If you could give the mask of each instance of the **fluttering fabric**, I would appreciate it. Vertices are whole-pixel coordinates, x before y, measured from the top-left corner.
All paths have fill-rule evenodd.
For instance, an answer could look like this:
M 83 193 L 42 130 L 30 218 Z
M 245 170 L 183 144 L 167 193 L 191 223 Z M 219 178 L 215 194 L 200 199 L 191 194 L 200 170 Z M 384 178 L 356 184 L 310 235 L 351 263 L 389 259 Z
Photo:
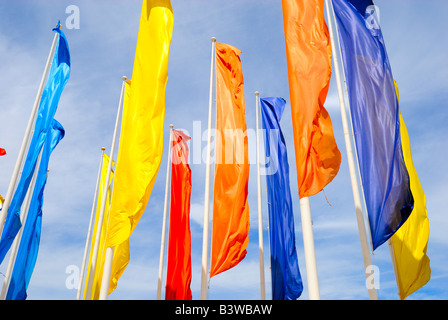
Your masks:
M 272 286 L 272 296 L 273 300 L 297 300 L 301 295 L 303 291 L 303 286 L 298 261 L 295 239 L 293 208 L 291 196 L 289 174 L 289 167 L 286 144 L 280 125 L 280 121 L 284 111 L 286 103 L 283 98 L 269 98 L 261 99 L 261 108 L 263 128 L 265 130 L 266 154 L 267 161 L 274 170 L 266 174 L 269 215 L 269 231 L 271 262 Z
M 120 144 L 115 172 L 114 184 L 110 212 L 110 219 L 107 236 L 106 247 L 116 247 L 127 241 L 135 229 L 147 206 L 160 166 L 163 155 L 163 133 L 165 117 L 165 92 L 168 79 L 168 66 L 174 19 L 171 3 L 167 0 L 144 0 L 142 9 L 132 79 L 126 83 L 127 97 L 124 104 L 123 111 Z
M 373 2 L 369 0 L 358 1 L 352 0 L 333 0 L 338 28 L 346 79 L 356 146 L 374 250 L 390 238 L 406 220 L 412 211 L 414 202 L 410 188 L 409 176 L 404 160 L 400 135 L 400 124 L 398 102 L 395 91 L 392 73 L 382 33 L 374 12 Z
M 40 240 L 41 236 L 44 194 L 45 187 L 47 182 L 47 175 L 50 157 L 56 147 L 65 135 L 65 131 L 60 123 L 53 119 L 51 125 L 47 134 L 43 149 L 35 184 L 26 220 L 23 231 L 19 248 L 6 298 L 8 300 L 25 300 L 27 297 L 27 289 L 31 279 L 37 259 L 38 255 Z
M 21 208 L 33 176 L 38 158 L 50 130 L 58 105 L 61 95 L 69 79 L 71 66 L 69 49 L 66 37 L 60 28 L 60 23 L 53 31 L 59 33 L 59 40 L 57 44 L 50 71 L 46 84 L 43 91 L 39 107 L 37 113 L 37 117 L 32 138 L 22 173 L 8 211 L 0 243 L 0 264 L 3 260 L 9 250 L 18 232 L 22 226 L 20 219 Z
M 192 300 L 192 292 L 190 287 L 192 277 L 191 254 L 190 206 L 192 183 L 191 169 L 188 163 L 189 155 L 189 151 L 187 143 L 191 138 L 181 131 L 173 130 L 172 170 L 169 238 L 168 251 L 167 274 L 165 300 Z
M 1 148 L 0 149 L 0 156 L 5 156 L 7 154 L 5 149 Z
M 99 248 L 96 261 L 96 266 L 94 274 L 91 274 L 91 267 L 94 248 L 97 236 L 97 231 L 100 213 L 103 200 L 104 191 L 106 188 L 106 182 L 110 157 L 104 153 L 103 158 L 101 172 L 101 176 L 97 199 L 95 221 L 93 229 L 89 260 L 87 270 L 86 283 L 84 293 L 84 299 L 95 300 L 99 299 L 103 271 L 106 253 L 105 241 L 109 219 L 110 197 L 111 197 L 110 190 L 112 181 L 114 176 L 114 170 L 112 169 L 110 176 L 110 182 L 108 188 L 105 209 L 105 214 L 101 231 Z M 115 248 L 114 253 L 109 291 L 109 295 L 115 290 L 119 279 L 128 264 L 130 256 L 129 247 L 129 240 L 124 242 Z M 87 297 L 88 282 L 91 276 L 93 277 L 91 293 L 89 297 Z
M 282 0 L 286 44 L 287 62 L 294 137 L 299 198 L 310 197 L 320 192 L 332 181 L 339 171 L 341 160 L 341 154 L 335 141 L 331 119 L 324 105 L 328 93 L 331 75 L 331 48 L 329 35 L 323 12 L 324 0 Z
M 244 81 L 240 57 L 241 51 L 230 45 L 216 42 L 217 86 L 217 109 L 215 163 L 213 214 L 213 229 L 210 278 L 239 264 L 246 256 L 249 239 L 248 235 L 250 226 L 248 198 L 248 184 L 250 168 L 248 150 L 248 141 L 246 124 L 244 94 Z
M 430 230 L 430 226 L 426 206 L 426 197 L 412 159 L 411 146 L 407 129 L 403 118 L 400 111 L 400 128 L 404 159 L 410 178 L 410 186 L 412 194 L 414 198 L 414 208 L 412 213 L 405 223 L 401 227 L 391 238 L 391 244 L 393 248 L 393 258 L 395 262 L 397 283 L 400 298 L 404 300 L 411 294 L 423 287 L 431 278 L 430 258 L 427 255 L 427 248 Z M 398 87 L 396 85 L 397 98 L 399 99 Z

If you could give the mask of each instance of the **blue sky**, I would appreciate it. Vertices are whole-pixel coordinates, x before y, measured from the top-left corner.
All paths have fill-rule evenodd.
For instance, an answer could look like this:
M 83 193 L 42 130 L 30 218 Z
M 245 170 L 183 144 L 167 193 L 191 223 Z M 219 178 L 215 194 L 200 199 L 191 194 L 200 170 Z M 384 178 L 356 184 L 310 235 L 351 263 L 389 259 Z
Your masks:
M 42 238 L 38 260 L 28 292 L 29 299 L 76 299 L 76 291 L 66 288 L 66 267 L 81 265 L 102 146 L 110 150 L 123 74 L 131 78 L 142 1 L 99 0 L 95 1 L 18 0 L 0 2 L 0 88 L 0 147 L 7 149 L 8 155 L 0 159 L 0 194 L 5 195 L 48 54 L 53 36 L 51 30 L 59 20 L 65 25 L 67 6 L 76 5 L 80 10 L 80 30 L 64 30 L 70 46 L 72 61 L 71 77 L 62 97 L 55 117 L 66 128 L 66 136 L 52 155 L 45 197 Z M 409 131 L 414 162 L 427 197 L 427 205 L 431 228 L 427 253 L 431 260 L 432 280 L 424 287 L 408 299 L 448 299 L 447 219 L 444 201 L 448 192 L 448 173 L 446 169 L 448 126 L 447 98 L 448 66 L 446 60 L 448 22 L 445 15 L 448 10 L 446 1 L 399 0 L 393 1 L 377 0 L 376 5 L 380 8 L 382 28 L 394 76 L 400 88 L 401 110 Z M 193 137 L 191 153 L 200 152 L 207 146 L 202 136 L 207 126 L 211 42 L 211 37 L 239 48 L 244 72 L 247 125 L 250 130 L 255 128 L 255 91 L 260 91 L 261 97 L 278 96 L 289 100 L 289 94 L 281 4 L 281 0 L 172 0 L 175 18 L 167 91 L 165 140 L 168 144 L 169 123 L 188 131 Z M 311 203 L 321 299 L 368 299 L 348 169 L 335 81 L 333 76 L 326 105 L 333 122 L 336 140 L 343 156 L 339 174 L 323 193 L 313 196 Z M 156 293 L 166 169 L 166 147 L 165 156 L 146 212 L 131 239 L 131 262 L 110 299 L 156 299 Z M 247 257 L 239 266 L 209 281 L 209 299 L 260 299 L 256 179 L 256 166 L 252 164 L 249 189 L 249 202 L 252 226 Z M 205 164 L 192 164 L 193 182 L 191 214 L 193 278 L 192 282 L 193 298 L 199 300 L 205 170 Z M 298 256 L 305 289 L 300 299 L 308 299 L 302 232 L 294 157 L 291 115 L 288 104 L 281 123 L 288 146 Z M 372 256 L 373 263 L 380 269 L 378 297 L 382 299 L 399 299 L 388 247 L 383 245 Z M 267 296 L 270 297 L 270 282 L 266 204 L 263 208 Z M 193 123 L 200 124 L 203 130 L 193 135 Z M 7 263 L 2 263 L 0 272 L 5 273 Z M 263 180 L 263 204 L 265 204 L 265 184 Z M 254 148 L 256 141 L 250 140 L 250 148 Z

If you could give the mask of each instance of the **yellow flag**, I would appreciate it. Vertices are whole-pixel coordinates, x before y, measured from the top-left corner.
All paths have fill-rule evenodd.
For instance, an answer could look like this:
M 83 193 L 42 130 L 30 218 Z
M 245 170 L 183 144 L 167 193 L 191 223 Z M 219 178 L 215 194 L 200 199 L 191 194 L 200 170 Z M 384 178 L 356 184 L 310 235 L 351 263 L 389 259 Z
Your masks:
M 402 300 L 425 285 L 429 281 L 431 276 L 430 261 L 426 254 L 430 228 L 426 205 L 426 198 L 413 163 L 409 138 L 406 126 L 400 111 L 401 139 L 404 159 L 410 178 L 410 185 L 412 194 L 414 198 L 414 208 L 410 216 L 407 220 L 394 235 L 391 239 L 391 244 L 393 248 L 396 271 L 396 277 L 399 291 L 399 295 Z M 395 84 L 397 96 L 399 96 L 397 84 Z
M 99 185 L 98 197 L 95 220 L 90 251 L 90 255 L 87 272 L 86 282 L 84 292 L 84 299 L 98 300 L 101 286 L 102 274 L 106 252 L 105 243 L 109 215 L 110 201 L 110 185 L 109 183 L 106 202 L 105 213 L 105 217 L 100 237 L 100 244 L 97 259 L 97 267 L 93 276 L 92 288 L 90 297 L 86 297 L 88 284 L 91 274 L 90 273 L 95 241 L 97 236 L 97 229 L 103 196 L 104 190 L 106 186 L 107 171 L 110 157 L 104 153 L 102 164 L 100 186 Z M 115 289 L 119 278 L 124 270 L 129 260 L 129 244 L 127 240 L 126 242 L 116 248 L 113 263 L 109 294 Z M 112 169 L 110 181 L 112 181 L 114 173 Z
M 168 62 L 174 19 L 172 8 L 169 0 L 144 0 L 142 9 L 132 80 L 126 83 L 126 94 L 124 106 L 120 141 L 111 206 L 110 219 L 107 242 L 107 247 L 116 247 L 129 239 L 145 210 L 157 175 L 159 170 L 163 153 L 163 134 L 165 115 L 165 93 L 168 77 Z

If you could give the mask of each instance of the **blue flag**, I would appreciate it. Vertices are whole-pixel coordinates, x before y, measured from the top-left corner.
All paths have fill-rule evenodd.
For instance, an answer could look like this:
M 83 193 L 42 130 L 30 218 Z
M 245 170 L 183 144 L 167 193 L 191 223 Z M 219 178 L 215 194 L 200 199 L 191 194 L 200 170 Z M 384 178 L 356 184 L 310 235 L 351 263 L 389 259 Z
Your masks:
M 303 290 L 302 280 L 299 268 L 295 240 L 293 209 L 290 189 L 289 172 L 289 167 L 285 140 L 279 124 L 286 104 L 285 100 L 278 98 L 266 98 L 261 100 L 262 120 L 266 135 L 266 157 L 270 163 L 271 172 L 267 172 L 267 185 L 269 208 L 271 265 L 272 279 L 272 290 L 273 300 L 295 300 L 299 298 Z
M 412 212 L 414 202 L 410 188 L 410 180 L 404 161 L 401 143 L 400 131 L 399 108 L 391 69 L 377 15 L 372 0 L 333 0 L 334 9 L 338 26 L 344 66 L 357 151 L 369 220 L 374 250 L 390 238 L 406 220 Z
M 39 247 L 41 233 L 42 219 L 43 195 L 47 179 L 47 174 L 50 156 L 53 151 L 65 135 L 64 129 L 59 122 L 53 120 L 50 130 L 47 135 L 42 155 L 35 186 L 21 240 L 6 299 L 9 300 L 25 300 L 27 296 L 26 291 L 32 275 L 37 258 Z
M 65 36 L 59 25 L 53 30 L 59 34 L 59 39 L 48 78 L 43 92 L 38 111 L 33 135 L 23 170 L 15 193 L 13 197 L 8 211 L 2 236 L 0 242 L 0 263 L 2 263 L 16 236 L 22 225 L 20 219 L 20 215 L 21 209 L 32 179 L 38 158 L 51 126 L 63 90 L 70 76 L 70 56 L 68 44 Z

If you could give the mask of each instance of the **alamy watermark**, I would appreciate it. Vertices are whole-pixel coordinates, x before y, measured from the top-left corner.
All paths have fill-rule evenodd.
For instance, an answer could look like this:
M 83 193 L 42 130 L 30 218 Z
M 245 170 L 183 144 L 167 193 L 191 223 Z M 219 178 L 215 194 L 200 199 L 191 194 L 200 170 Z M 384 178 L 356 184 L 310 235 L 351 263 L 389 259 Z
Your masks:
M 277 173 L 279 167 L 278 156 L 279 152 L 280 130 L 269 130 L 269 136 L 266 136 L 266 130 L 262 129 L 258 130 L 248 128 L 245 132 L 241 129 L 225 129 L 222 131 L 214 129 L 211 130 L 211 160 L 210 164 L 236 164 L 240 165 L 257 164 L 257 156 L 256 141 L 258 132 L 260 143 L 260 160 L 261 174 L 265 176 L 268 175 L 273 175 Z M 189 156 L 187 160 L 189 164 L 196 165 L 207 164 L 208 153 L 208 148 L 207 144 L 208 138 L 208 130 L 203 130 L 201 121 L 193 121 L 193 132 L 191 133 L 187 130 L 183 129 L 179 129 L 192 138 L 188 143 L 190 151 Z M 263 141 L 269 140 L 269 149 L 266 156 Z M 177 165 L 176 161 L 183 161 L 179 158 L 173 158 L 173 163 Z M 216 147 L 218 144 L 222 146 L 219 153 Z M 246 154 L 246 144 L 248 149 Z
M 365 17 L 366 24 L 367 28 L 371 30 L 371 31 L 375 31 L 380 29 L 380 10 L 378 6 L 374 5 L 371 5 L 366 8 Z
M 370 289 L 374 289 L 379 290 L 380 288 L 380 270 L 378 266 L 374 265 L 371 265 L 366 268 L 365 273 L 366 271 L 366 288 L 370 290 Z
M 70 30 L 74 29 L 79 30 L 80 28 L 80 10 L 78 6 L 74 5 L 71 5 L 66 8 L 66 14 L 68 14 L 69 15 L 66 20 L 65 24 L 67 29 Z

